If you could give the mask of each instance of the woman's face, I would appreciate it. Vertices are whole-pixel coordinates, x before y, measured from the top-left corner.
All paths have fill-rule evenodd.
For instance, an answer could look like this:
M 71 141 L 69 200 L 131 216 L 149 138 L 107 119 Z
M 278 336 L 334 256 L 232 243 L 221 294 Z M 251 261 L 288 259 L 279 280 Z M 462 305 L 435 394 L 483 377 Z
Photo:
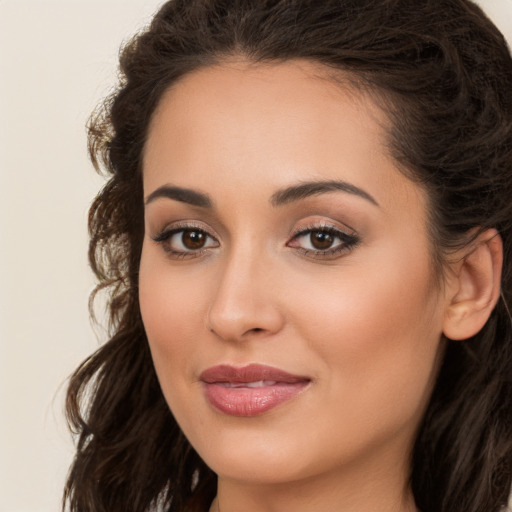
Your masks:
M 386 147 L 386 117 L 367 96 L 324 79 L 321 67 L 298 61 L 260 66 L 234 62 L 192 72 L 165 94 L 152 120 L 144 157 L 145 235 L 140 268 L 140 305 L 154 363 L 166 400 L 186 436 L 207 464 L 222 478 L 263 483 L 346 474 L 349 467 L 368 478 L 373 470 L 388 478 L 407 475 L 408 455 L 436 374 L 446 299 L 435 283 L 427 225 L 426 199 L 422 190 L 399 172 Z

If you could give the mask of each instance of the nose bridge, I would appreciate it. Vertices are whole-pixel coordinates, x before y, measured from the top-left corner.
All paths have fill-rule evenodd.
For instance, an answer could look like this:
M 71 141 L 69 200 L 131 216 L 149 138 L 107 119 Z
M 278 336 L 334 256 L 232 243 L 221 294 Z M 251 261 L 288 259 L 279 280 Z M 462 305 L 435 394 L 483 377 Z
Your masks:
M 218 278 L 217 288 L 212 298 L 208 315 L 208 328 L 225 340 L 240 340 L 252 333 L 274 333 L 278 331 L 282 323 L 282 318 L 277 302 L 275 293 L 269 283 L 272 278 L 272 264 L 261 247 L 255 247 L 251 241 L 236 243 L 223 258 Z

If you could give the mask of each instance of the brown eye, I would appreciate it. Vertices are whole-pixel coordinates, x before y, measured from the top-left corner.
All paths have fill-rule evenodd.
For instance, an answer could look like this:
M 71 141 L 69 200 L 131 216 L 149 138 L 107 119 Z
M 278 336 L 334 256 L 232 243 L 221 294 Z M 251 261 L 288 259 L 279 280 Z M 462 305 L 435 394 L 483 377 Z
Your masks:
M 331 234 L 326 232 L 317 231 L 313 231 L 310 235 L 310 242 L 312 247 L 319 250 L 325 250 L 331 247 L 334 242 L 335 237 Z
M 161 245 L 164 251 L 172 257 L 181 258 L 201 255 L 206 250 L 219 247 L 219 242 L 212 236 L 208 232 L 201 229 L 192 227 L 190 228 L 182 227 L 184 228 L 173 228 L 163 232 L 152 239 Z
M 305 229 L 295 235 L 287 245 L 310 257 L 327 258 L 334 259 L 340 256 L 345 252 L 356 246 L 359 240 L 356 234 L 350 234 L 332 226 L 325 226 L 327 227 L 309 228 Z
M 182 243 L 184 247 L 190 250 L 197 250 L 203 248 L 205 244 L 207 239 L 207 235 L 203 232 L 198 231 L 194 230 L 187 230 L 183 232 L 182 237 Z

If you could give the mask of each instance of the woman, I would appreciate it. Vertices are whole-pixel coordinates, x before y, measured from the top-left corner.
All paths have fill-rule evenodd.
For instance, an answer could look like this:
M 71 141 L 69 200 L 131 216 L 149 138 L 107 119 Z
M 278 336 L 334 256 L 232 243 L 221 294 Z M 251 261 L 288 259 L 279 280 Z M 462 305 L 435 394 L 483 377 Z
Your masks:
M 512 60 L 501 35 L 476 5 L 468 1 L 357 0 L 173 0 L 163 6 L 147 30 L 128 43 L 121 54 L 122 85 L 91 122 L 90 149 L 96 166 L 105 168 L 111 179 L 92 205 L 90 260 L 102 288 L 109 290 L 112 339 L 78 368 L 69 385 L 67 411 L 79 441 L 64 498 L 72 511 L 352 511 L 495 512 L 505 509 L 511 482 L 512 438 L 511 368 L 511 239 L 512 205 Z

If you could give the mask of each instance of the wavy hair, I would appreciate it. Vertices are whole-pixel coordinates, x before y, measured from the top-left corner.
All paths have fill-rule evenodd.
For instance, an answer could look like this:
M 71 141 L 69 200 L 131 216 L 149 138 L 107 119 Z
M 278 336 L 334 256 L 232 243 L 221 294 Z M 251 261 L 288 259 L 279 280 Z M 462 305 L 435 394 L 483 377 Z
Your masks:
M 467 0 L 171 0 L 163 5 L 148 27 L 124 46 L 120 56 L 120 85 L 96 112 L 89 123 L 89 149 L 95 166 L 110 178 L 89 209 L 90 263 L 99 283 L 96 291 L 107 292 L 111 339 L 80 365 L 70 379 L 66 404 L 68 421 L 77 439 L 77 449 L 65 490 L 63 507 L 73 512 L 147 512 L 154 510 L 176 512 L 206 510 L 215 494 L 216 477 L 187 442 L 163 398 L 152 362 L 138 304 L 138 271 L 143 235 L 142 156 L 151 117 L 164 92 L 189 72 L 236 55 L 253 62 L 276 62 L 303 58 L 323 64 L 334 72 L 348 72 L 356 84 L 378 97 L 392 122 L 388 143 L 400 169 L 427 190 L 430 200 L 430 223 L 435 255 L 441 267 L 450 251 L 468 242 L 468 233 L 496 227 L 504 242 L 504 261 L 501 298 L 483 329 L 470 340 L 449 341 L 435 388 L 417 436 L 412 457 L 411 483 L 417 505 L 422 512 L 498 512 L 506 507 L 512 476 L 512 322 L 507 306 L 512 298 L 512 60 L 502 35 L 475 4 Z

